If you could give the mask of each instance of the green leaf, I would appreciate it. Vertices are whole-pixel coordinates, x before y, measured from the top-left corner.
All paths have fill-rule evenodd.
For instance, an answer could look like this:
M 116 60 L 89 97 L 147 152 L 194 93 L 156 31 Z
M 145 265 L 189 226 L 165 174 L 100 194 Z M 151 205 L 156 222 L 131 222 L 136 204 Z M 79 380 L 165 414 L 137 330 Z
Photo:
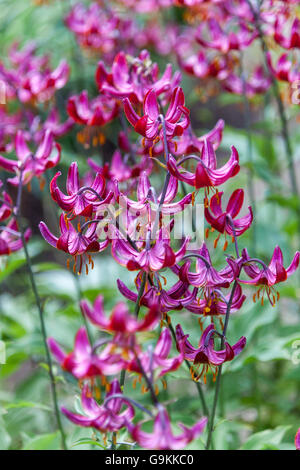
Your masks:
M 46 434 L 35 437 L 31 439 L 24 445 L 23 450 L 56 450 L 60 448 L 60 436 L 59 432 L 57 432 L 50 434 Z
M 47 411 L 52 411 L 52 408 L 46 405 L 40 403 L 36 403 L 28 401 L 18 401 L 20 402 L 16 402 L 10 403 L 5 406 L 7 410 L 11 409 L 20 408 L 36 408 L 41 409 Z
M 268 448 L 277 449 L 283 438 L 285 434 L 290 427 L 291 426 L 279 426 L 273 430 L 266 430 L 256 433 L 249 437 L 247 441 L 243 445 L 240 449 L 243 450 L 262 450 Z

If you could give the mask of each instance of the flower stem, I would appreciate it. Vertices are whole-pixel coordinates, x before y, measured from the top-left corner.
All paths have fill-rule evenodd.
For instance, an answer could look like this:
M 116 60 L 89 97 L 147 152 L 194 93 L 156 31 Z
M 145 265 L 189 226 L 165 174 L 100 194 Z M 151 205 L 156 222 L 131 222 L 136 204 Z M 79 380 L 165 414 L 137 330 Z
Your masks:
M 217 406 L 220 392 L 221 385 L 222 371 L 222 365 L 220 365 L 217 376 L 215 392 L 213 404 L 211 415 L 209 422 L 208 429 L 208 436 L 206 445 L 206 449 L 209 450 L 211 445 L 213 431 L 214 429 L 214 423 Z M 235 291 L 238 284 L 235 280 L 231 293 L 229 301 L 227 307 L 224 327 L 223 332 L 223 336 L 221 342 L 221 349 L 224 349 L 225 345 L 225 338 L 228 326 L 231 308 Z
M 209 417 L 209 411 L 201 385 L 199 382 L 193 381 L 195 383 L 199 396 L 203 411 L 204 415 L 208 417 Z M 168 322 L 168 325 L 174 340 L 176 343 L 176 335 L 174 329 L 174 328 L 171 322 Z M 184 361 L 187 367 L 188 371 L 190 371 L 190 366 L 188 361 L 186 360 Z
M 247 96 L 246 89 L 246 82 L 244 69 L 243 62 L 243 57 L 241 53 L 241 74 L 243 85 L 244 116 L 244 123 L 247 135 L 247 139 L 248 143 L 247 147 L 248 155 L 248 160 L 249 166 L 247 170 L 247 180 L 248 192 L 254 219 L 256 215 L 256 204 L 254 186 L 253 156 L 253 144 L 252 140 L 251 117 L 251 112 L 249 100 Z M 252 251 L 254 255 L 256 251 L 256 227 L 253 223 L 252 230 Z
M 21 173 L 20 181 L 18 191 L 17 203 L 15 215 L 17 222 L 19 226 L 20 234 L 24 250 L 29 276 L 30 281 L 35 300 L 38 310 L 43 341 L 45 350 L 51 389 L 54 411 L 56 418 L 58 428 L 60 432 L 61 438 L 61 443 L 63 450 L 67 450 L 66 439 L 61 420 L 58 404 L 56 385 L 55 378 L 53 371 L 52 362 L 50 353 L 47 342 L 47 336 L 42 305 L 38 292 L 33 273 L 31 261 L 25 238 L 23 229 L 20 222 L 20 212 L 22 192 L 22 171 Z
M 281 97 L 277 79 L 270 70 L 270 77 L 272 82 L 272 86 L 275 99 L 277 103 L 281 125 L 281 130 L 284 142 L 286 156 L 288 163 L 289 175 L 293 194 L 298 197 L 299 194 L 296 176 L 296 172 L 292 148 L 288 126 L 287 118 L 283 102 Z M 260 6 L 258 6 L 257 12 L 252 5 L 250 0 L 247 0 L 249 6 L 253 14 L 257 31 L 259 35 L 261 46 L 264 56 L 265 60 L 268 70 L 269 70 L 267 55 L 269 51 L 260 23 Z M 300 216 L 300 208 L 298 213 Z

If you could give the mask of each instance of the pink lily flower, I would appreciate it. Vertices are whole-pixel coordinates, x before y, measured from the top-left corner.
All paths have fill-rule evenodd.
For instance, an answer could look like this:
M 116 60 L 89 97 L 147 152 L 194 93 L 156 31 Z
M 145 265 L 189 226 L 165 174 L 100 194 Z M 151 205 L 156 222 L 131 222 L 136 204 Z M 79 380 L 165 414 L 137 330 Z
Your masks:
M 267 59 L 269 68 L 272 73 L 277 79 L 281 81 L 285 81 L 291 83 L 296 82 L 300 80 L 300 73 L 298 65 L 290 55 L 289 53 L 285 53 L 280 56 L 275 67 L 272 64 L 272 60 L 271 55 L 268 51 L 267 55 Z
M 286 37 L 282 34 L 283 22 L 281 21 L 277 18 L 275 25 L 275 29 L 274 38 L 277 43 L 282 47 L 286 49 L 300 48 L 300 20 L 297 18 L 294 19 L 290 32 L 289 37 Z
M 142 270 L 148 272 L 154 272 L 159 271 L 164 268 L 174 266 L 175 263 L 180 261 L 184 255 L 186 251 L 189 238 L 186 238 L 181 247 L 177 252 L 174 252 L 170 245 L 170 238 L 163 238 L 163 230 L 160 230 L 157 238 L 152 245 L 142 248 L 141 251 L 137 251 L 132 247 L 128 241 L 121 238 L 114 239 L 112 242 L 112 255 L 119 264 L 127 267 L 129 271 Z
M 20 250 L 23 246 L 22 240 L 21 240 L 16 219 L 11 219 L 8 223 L 6 227 L 4 227 L 0 232 L 0 256 L 4 255 L 8 255 L 12 253 Z M 29 228 L 24 232 L 25 241 L 27 242 L 31 236 L 32 232 Z
M 144 115 L 141 117 L 135 112 L 128 98 L 125 98 L 123 102 L 124 106 L 124 111 L 129 122 L 134 127 L 135 131 L 147 139 L 153 141 L 158 137 L 163 138 L 160 117 L 159 119 L 160 113 L 156 92 L 152 89 L 146 93 L 143 105 Z M 169 140 L 175 136 L 180 136 L 190 123 L 189 116 L 189 110 L 184 105 L 185 100 L 183 92 L 180 87 L 176 87 L 173 92 L 169 107 L 164 118 L 165 120 L 167 140 Z
M 218 292 L 213 291 L 210 296 L 202 299 L 196 299 L 186 305 L 185 308 L 189 311 L 196 314 L 200 315 L 209 316 L 213 317 L 221 315 L 225 315 L 227 310 L 227 305 L 224 301 L 223 298 L 218 295 Z M 238 283 L 232 299 L 230 313 L 234 313 L 241 309 L 243 304 L 246 299 L 246 295 L 243 295 L 241 286 Z M 230 293 L 224 296 L 226 301 L 228 302 L 230 298 Z
M 137 201 L 134 201 L 119 191 L 118 187 L 116 185 L 117 199 L 120 204 L 129 210 L 137 212 L 141 215 L 146 213 L 151 210 L 150 202 L 159 204 L 162 196 L 162 193 L 157 197 L 157 201 L 155 201 L 151 188 L 151 184 L 146 172 L 143 172 L 139 178 L 137 189 Z M 184 208 L 192 202 L 193 198 L 192 192 L 184 196 L 179 202 L 172 202 L 176 197 L 178 190 L 178 181 L 175 177 L 171 176 L 164 199 L 164 203 L 161 207 L 161 213 L 171 215 L 178 213 L 184 210 Z
M 219 192 L 210 199 L 209 207 L 205 207 L 204 213 L 207 222 L 220 233 L 226 233 L 231 236 L 235 235 L 240 236 L 250 227 L 253 220 L 253 215 L 251 207 L 248 207 L 249 211 L 247 215 L 241 218 L 237 219 L 236 218 L 242 207 L 244 199 L 244 191 L 241 189 L 237 189 L 232 194 L 228 202 L 225 212 L 222 209 L 222 200 L 223 192 Z M 234 233 L 233 231 L 232 224 L 234 227 Z M 227 219 L 230 218 L 231 222 Z
M 222 83 L 223 88 L 228 91 L 235 94 L 240 95 L 246 94 L 247 96 L 252 97 L 258 94 L 264 94 L 269 89 L 271 85 L 271 81 L 270 77 L 266 77 L 264 71 L 263 67 L 260 66 L 255 69 L 253 73 L 247 80 L 245 85 L 242 78 L 238 76 L 231 72 L 226 79 Z
M 217 150 L 221 143 L 223 134 L 224 127 L 225 123 L 222 119 L 218 120 L 218 121 L 213 129 L 201 137 L 197 137 L 190 128 L 184 131 L 184 132 L 177 144 L 177 149 L 171 152 L 177 156 L 189 155 L 195 153 L 201 154 L 203 150 L 205 141 L 209 141 L 213 146 L 214 150 Z
M 84 187 L 80 187 L 79 180 L 78 167 L 76 162 L 73 162 L 69 167 L 66 186 L 68 195 L 63 194 L 57 185 L 57 179 L 61 174 L 61 172 L 57 172 L 50 184 L 50 191 L 53 199 L 64 211 L 71 212 L 74 217 L 78 216 L 91 217 L 100 206 L 108 204 L 113 197 L 113 193 L 110 191 L 105 197 L 105 178 L 101 173 L 97 173 L 95 178 L 91 186 Z
M 17 173 L 15 177 L 6 179 L 13 185 L 18 186 L 20 182 L 20 178 L 19 174 L 22 169 L 22 180 L 23 184 L 28 184 L 34 176 L 39 177 L 48 169 L 54 167 L 59 163 L 61 151 L 59 144 L 53 141 L 53 137 L 50 131 L 46 131 L 43 139 L 33 155 L 26 143 L 23 131 L 18 130 L 15 140 L 15 149 L 18 160 L 11 160 L 0 156 L 0 167 L 8 171 L 8 172 Z
M 83 90 L 79 95 L 74 95 L 69 98 L 67 105 L 67 111 L 70 117 L 77 123 L 89 126 L 102 126 L 113 120 L 119 114 L 119 107 L 116 101 L 105 96 L 101 95 L 90 101 L 89 102 L 87 90 Z
M 179 165 L 179 167 L 174 157 L 170 156 L 168 161 L 167 166 L 171 174 L 179 180 L 195 187 L 196 189 L 214 187 L 218 186 L 237 174 L 240 169 L 238 152 L 234 146 L 231 147 L 231 156 L 227 163 L 217 170 L 217 166 L 216 156 L 213 145 L 210 141 L 206 140 L 205 139 L 202 151 L 201 158 L 195 157 L 198 161 L 195 173 L 189 172 Z
M 275 294 L 277 294 L 277 301 L 279 298 L 279 294 L 274 291 L 273 286 L 278 283 L 286 281 L 299 267 L 300 255 L 299 251 L 296 252 L 292 261 L 288 268 L 284 268 L 283 263 L 283 255 L 279 246 L 275 247 L 269 266 L 267 266 L 259 260 L 251 259 L 248 254 L 247 249 L 243 250 L 242 255 L 244 259 L 243 268 L 245 272 L 250 279 L 244 280 L 238 279 L 241 283 L 258 286 L 262 286 L 253 297 L 254 302 L 258 298 L 260 298 L 261 289 L 263 293 L 261 301 L 263 305 L 264 293 L 266 292 L 271 305 L 275 305 L 276 299 Z M 261 269 L 257 265 L 257 264 L 263 265 Z
M 172 338 L 169 329 L 166 328 L 162 330 L 157 343 L 152 352 L 144 352 L 138 349 L 136 352 L 138 359 L 134 358 L 127 363 L 126 368 L 128 371 L 135 372 L 142 375 L 142 372 L 139 363 L 141 363 L 143 369 L 146 374 L 153 374 L 154 371 L 157 378 L 159 378 L 166 374 L 179 368 L 183 361 L 183 353 L 181 353 L 177 356 L 170 358 L 168 358 L 172 345 Z
M 246 344 L 246 339 L 243 335 L 239 341 L 232 346 L 225 340 L 225 349 L 221 350 L 214 350 L 214 337 L 215 333 L 214 326 L 212 322 L 204 331 L 200 339 L 198 348 L 193 347 L 188 340 L 189 335 L 185 335 L 180 324 L 176 326 L 177 349 L 184 354 L 184 359 L 192 362 L 196 366 L 203 365 L 200 368 L 201 371 L 195 379 L 198 380 L 204 373 L 204 381 L 206 384 L 206 375 L 208 368 L 214 366 L 216 368 L 225 362 L 231 361 L 236 356 L 243 350 Z M 216 377 L 216 369 L 213 376 Z
M 295 442 L 296 450 L 300 450 L 300 428 L 299 428 L 296 434 L 295 438 Z
M 35 139 L 38 143 L 41 141 L 46 131 L 49 130 L 56 139 L 66 134 L 73 127 L 74 123 L 72 119 L 68 118 L 65 122 L 61 123 L 58 111 L 56 108 L 52 108 L 52 109 L 43 124 L 41 129 L 35 132 Z
M 101 252 L 110 244 L 108 239 L 102 242 L 98 242 L 98 236 L 96 232 L 97 228 L 97 222 L 91 223 L 84 235 L 81 231 L 77 232 L 70 221 L 66 221 L 64 214 L 61 214 L 60 219 L 60 228 L 61 234 L 59 238 L 52 234 L 44 222 L 40 222 L 39 227 L 41 233 L 46 242 L 52 246 L 69 254 L 73 257 L 74 261 L 73 271 L 81 274 L 83 264 L 85 261 L 86 271 L 88 275 L 88 264 L 93 267 L 94 264 L 91 258 L 91 253 Z M 77 270 L 77 257 L 79 257 L 79 266 Z M 66 265 L 69 267 L 69 260 Z
M 158 405 L 158 412 L 155 418 L 153 434 L 147 433 L 141 430 L 141 425 L 139 424 L 135 425 L 128 423 L 127 427 L 133 439 L 138 442 L 139 445 L 144 448 L 154 450 L 173 450 L 184 449 L 188 444 L 199 436 L 203 431 L 207 423 L 207 418 L 203 418 L 190 428 L 187 427 L 181 423 L 178 423 L 183 432 L 176 437 L 172 432 L 170 419 L 166 410 L 162 405 Z
M 81 311 L 92 323 L 102 330 L 117 333 L 121 333 L 127 335 L 133 334 L 137 332 L 151 330 L 157 324 L 160 319 L 160 311 L 157 304 L 153 304 L 142 320 L 138 320 L 132 315 L 131 315 L 127 306 L 124 302 L 117 303 L 113 309 L 109 318 L 105 316 L 103 305 L 103 296 L 99 295 L 95 301 L 92 309 L 86 300 L 80 302 Z
M 102 173 L 103 175 L 110 185 L 115 191 L 115 179 L 120 183 L 125 182 L 132 179 L 134 183 L 141 173 L 145 171 L 147 174 L 151 173 L 152 167 L 152 163 L 149 158 L 144 157 L 137 163 L 130 167 L 126 162 L 125 158 L 122 158 L 121 152 L 118 150 L 116 150 L 113 155 L 110 164 L 106 163 L 102 166 L 101 166 L 92 159 L 90 157 L 87 161 L 92 170 L 96 172 Z
M 197 288 L 191 294 L 188 290 L 189 284 L 181 281 L 178 281 L 173 287 L 168 290 L 163 289 L 160 287 L 145 285 L 145 291 L 140 300 L 140 304 L 150 308 L 153 304 L 158 303 L 159 309 L 163 314 L 171 310 L 181 310 L 191 304 L 194 300 L 197 293 Z M 137 302 L 138 294 L 132 291 L 119 279 L 117 281 L 118 288 L 122 295 L 133 302 Z M 140 285 L 140 280 L 136 279 L 137 289 Z
M 62 369 L 70 373 L 77 379 L 87 379 L 102 375 L 113 375 L 119 372 L 124 368 L 124 364 L 120 356 L 115 354 L 111 354 L 111 350 L 109 347 L 104 349 L 100 354 L 94 352 L 88 338 L 85 327 L 81 327 L 76 334 L 73 351 L 68 354 L 65 352 L 53 338 L 48 338 L 47 342 L 53 355 L 60 365 Z
M 13 204 L 13 202 L 10 196 L 7 192 L 3 191 L 2 193 L 0 211 L 0 220 L 1 222 L 9 218 L 12 212 Z M 0 180 L 0 188 L 1 188 L 3 184 Z
M 125 402 L 122 398 L 115 398 L 108 401 L 107 405 L 99 405 L 96 400 L 92 397 L 92 393 L 87 384 L 82 388 L 81 401 L 85 415 L 81 415 L 70 411 L 64 407 L 61 408 L 62 413 L 71 421 L 75 424 L 84 427 L 92 427 L 103 433 L 118 431 L 129 423 L 135 415 L 134 409 L 131 404 L 126 403 L 126 407 L 124 411 L 121 410 Z M 111 396 L 117 394 L 123 394 L 119 383 L 117 379 L 114 379 L 110 385 L 109 391 L 106 395 L 104 402 Z
M 206 41 L 203 37 L 203 28 L 205 24 L 204 21 L 198 29 L 197 33 L 196 38 L 199 44 L 206 48 L 217 49 L 223 53 L 227 53 L 231 50 L 243 50 L 248 47 L 254 40 L 259 33 L 251 31 L 244 23 L 239 23 L 239 30 L 237 33 L 231 32 L 226 32 L 222 30 L 219 24 L 216 20 L 212 18 L 207 22 L 208 28 L 210 32 L 211 37 L 211 41 Z
M 68 81 L 70 69 L 66 61 L 62 60 L 57 67 L 57 68 L 52 71 L 50 69 L 40 70 L 37 68 L 22 73 L 22 69 L 16 72 L 16 85 L 18 96 L 21 102 L 26 103 L 32 100 L 40 102 L 50 101 L 56 90 L 63 88 Z
M 205 293 L 210 293 L 210 291 L 218 287 L 228 288 L 233 279 L 232 268 L 225 268 L 219 272 L 212 266 L 210 254 L 204 241 L 198 253 L 201 257 L 197 257 L 197 253 L 193 253 L 196 257 L 196 272 L 194 273 L 189 272 L 191 264 L 190 260 L 186 261 L 181 267 L 176 266 L 176 270 L 178 270 L 179 277 L 182 281 L 203 289 Z
M 99 87 L 99 91 L 110 97 L 118 99 L 128 98 L 133 102 L 138 102 L 142 103 L 147 92 L 151 89 L 155 92 L 157 96 L 165 92 L 170 90 L 171 86 L 175 86 L 179 84 L 182 75 L 177 71 L 172 78 L 172 65 L 168 64 L 164 73 L 160 79 L 158 78 L 159 70 L 157 64 L 151 64 L 150 53 L 144 49 L 137 58 L 132 58 L 133 63 L 129 65 L 125 54 L 122 50 L 114 59 L 110 73 L 107 72 L 104 63 L 100 60 L 96 73 L 96 81 Z

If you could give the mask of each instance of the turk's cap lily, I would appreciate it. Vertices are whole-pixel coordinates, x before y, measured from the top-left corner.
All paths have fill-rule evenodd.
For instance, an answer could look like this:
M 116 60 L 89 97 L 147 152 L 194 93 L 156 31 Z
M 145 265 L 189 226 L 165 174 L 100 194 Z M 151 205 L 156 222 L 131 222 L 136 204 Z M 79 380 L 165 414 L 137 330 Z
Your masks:
M 292 275 L 299 267 L 300 255 L 299 251 L 296 252 L 292 261 L 288 268 L 284 268 L 283 261 L 283 255 L 279 246 L 276 246 L 273 253 L 270 263 L 268 266 L 261 262 L 262 268 L 258 267 L 258 263 L 250 258 L 246 249 L 243 250 L 243 257 L 245 261 L 243 265 L 243 268 L 245 272 L 250 279 L 245 280 L 239 279 L 239 281 L 245 284 L 273 286 L 275 284 L 286 281 L 288 277 Z
M 34 176 L 39 177 L 48 169 L 57 165 L 60 159 L 61 151 L 59 144 L 54 141 L 53 136 L 50 130 L 46 131 L 42 140 L 34 153 L 30 150 L 26 142 L 24 131 L 19 130 L 16 135 L 15 140 L 15 149 L 17 157 L 17 160 L 11 160 L 0 156 L 0 167 L 8 171 L 16 174 L 16 176 L 7 180 L 13 185 L 18 186 L 20 181 L 20 177 L 19 174 L 22 169 L 22 180 L 23 184 L 29 183 Z
M 116 191 L 117 199 L 120 205 L 131 211 L 136 211 L 139 215 L 148 213 L 150 206 L 154 213 L 157 209 L 162 197 L 162 194 L 158 195 L 157 199 L 155 200 L 152 190 L 151 184 L 147 174 L 144 170 L 139 177 L 137 189 L 137 201 L 132 200 L 120 192 L 118 186 L 118 182 L 116 182 Z M 175 177 L 171 175 L 163 203 L 160 208 L 161 214 L 170 215 L 183 211 L 185 207 L 191 203 L 193 199 L 192 193 L 185 195 L 182 199 L 177 202 L 172 202 L 176 197 L 178 190 L 178 181 Z
M 87 91 L 83 90 L 79 95 L 74 95 L 69 98 L 67 105 L 67 111 L 70 117 L 77 123 L 89 126 L 102 126 L 113 120 L 119 114 L 119 106 L 116 100 L 111 99 L 103 95 L 101 95 L 92 100 L 89 100 Z
M 148 50 L 143 50 L 137 58 L 131 59 L 132 64 L 128 64 L 128 59 L 123 51 L 120 51 L 115 57 L 112 64 L 111 73 L 107 72 L 106 68 L 103 61 L 99 61 L 96 73 L 96 82 L 100 91 L 106 95 L 118 99 L 128 98 L 134 102 L 138 102 L 142 103 L 146 93 L 151 89 L 155 91 L 157 95 L 169 91 L 171 87 L 175 83 L 179 83 L 181 77 L 179 73 L 175 73 L 173 77 L 171 64 L 167 64 L 165 71 L 159 80 L 158 78 L 159 70 L 157 64 L 152 64 Z
M 217 163 L 215 151 L 213 145 L 210 141 L 206 140 L 205 141 L 202 149 L 201 158 L 195 156 L 195 159 L 198 161 L 195 172 L 191 172 L 178 165 L 175 158 L 171 156 L 167 162 L 167 166 L 171 174 L 179 180 L 193 186 L 197 189 L 209 187 L 214 187 L 224 183 L 230 178 L 236 175 L 240 169 L 238 152 L 234 146 L 231 147 L 231 155 L 227 163 L 217 170 Z
M 180 280 L 188 283 L 196 287 L 201 287 L 208 290 L 218 287 L 228 287 L 233 278 L 231 266 L 220 271 L 217 271 L 212 265 L 211 258 L 205 242 L 203 242 L 200 248 L 197 252 L 194 252 L 196 258 L 196 272 L 190 272 L 191 260 L 187 260 L 181 267 L 178 266 L 178 273 Z M 198 253 L 200 257 L 196 256 Z
M 152 329 L 158 322 L 160 318 L 160 311 L 157 304 L 152 306 L 142 320 L 138 320 L 132 315 L 131 315 L 127 306 L 124 302 L 118 302 L 113 309 L 109 318 L 105 316 L 103 304 L 103 297 L 99 294 L 94 303 L 93 308 L 84 300 L 79 303 L 83 314 L 96 326 L 103 330 L 116 333 L 131 334 L 138 332 Z
M 154 286 L 146 286 L 145 291 L 140 300 L 140 304 L 150 308 L 158 302 L 160 311 L 163 312 L 167 312 L 171 310 L 180 310 L 191 303 L 195 299 L 197 292 L 190 293 L 188 290 L 189 284 L 181 281 L 178 281 L 171 289 L 167 290 Z M 132 291 L 119 279 L 117 281 L 118 288 L 122 295 L 131 301 L 136 302 L 138 297 L 138 294 Z
M 291 27 L 290 33 L 288 37 L 286 37 L 282 34 L 282 30 L 283 26 L 282 21 L 279 20 L 279 18 L 276 19 L 275 28 L 274 38 L 277 43 L 282 47 L 286 49 L 300 48 L 300 22 L 299 18 L 296 17 L 293 22 L 292 26 Z
M 23 248 L 23 243 L 21 239 L 21 235 L 19 232 L 18 225 L 16 219 L 12 218 L 7 224 L 0 232 L 0 256 L 4 255 L 8 255 L 14 252 L 18 251 Z M 27 228 L 24 233 L 25 243 L 29 240 L 32 234 L 31 229 Z
M 145 96 L 143 107 L 144 111 L 144 115 L 141 117 L 137 114 L 128 98 L 123 101 L 125 114 L 130 124 L 134 127 L 135 131 L 147 139 L 153 141 L 159 136 L 163 137 L 162 133 L 160 116 L 161 114 L 156 93 L 152 88 Z M 190 125 L 189 115 L 189 110 L 184 105 L 185 100 L 183 92 L 180 87 L 176 87 L 173 91 L 169 106 L 164 118 L 167 139 L 182 135 L 184 130 Z
M 237 189 L 232 194 L 229 200 L 225 211 L 222 210 L 222 200 L 223 192 L 218 192 L 218 194 L 214 194 L 210 200 L 209 207 L 205 207 L 204 211 L 206 220 L 212 227 L 221 233 L 225 232 L 231 236 L 235 235 L 240 236 L 250 227 L 253 220 L 253 213 L 250 205 L 248 208 L 249 212 L 246 216 L 236 219 L 242 207 L 244 199 L 244 191 L 241 189 Z M 230 216 L 231 222 L 227 221 Z
M 66 222 L 64 215 L 61 213 L 60 220 L 60 229 L 61 233 L 60 237 L 57 237 L 52 234 L 47 226 L 44 222 L 40 222 L 39 227 L 41 233 L 46 242 L 58 249 L 64 251 L 72 256 L 81 255 L 87 253 L 101 252 L 109 245 L 109 239 L 102 242 L 98 242 L 98 237 L 96 233 L 97 226 L 97 222 L 91 223 L 84 235 L 81 231 L 77 232 L 70 221 Z
M 186 304 L 185 308 L 189 311 L 196 314 L 201 315 L 209 316 L 218 315 L 225 315 L 227 310 L 227 305 L 224 301 L 222 297 L 216 292 L 212 291 L 210 296 L 208 298 L 198 299 L 194 299 L 191 303 Z M 246 295 L 243 295 L 241 286 L 238 283 L 232 299 L 230 313 L 235 313 L 241 308 L 243 304 L 246 299 Z M 227 303 L 229 300 L 230 300 L 230 293 L 224 296 Z
M 159 404 L 158 407 L 158 411 L 154 421 L 154 428 L 152 434 L 142 431 L 140 424 L 134 425 L 132 423 L 128 423 L 127 427 L 133 439 L 142 447 L 147 449 L 164 450 L 173 450 L 184 449 L 188 443 L 197 438 L 203 431 L 207 422 L 207 418 L 203 418 L 193 426 L 189 428 L 181 423 L 177 423 L 182 430 L 182 433 L 176 436 L 173 433 L 171 427 L 171 422 L 168 414 L 165 408 Z
M 67 195 L 62 192 L 57 185 L 57 180 L 61 173 L 62 172 L 57 172 L 50 184 L 50 189 L 51 195 L 55 202 L 64 210 L 70 212 L 75 216 L 91 217 L 98 207 L 109 203 L 113 197 L 113 193 L 109 192 L 105 197 L 105 178 L 101 173 L 97 173 L 93 182 L 89 187 L 80 187 L 77 162 L 73 162 L 69 167 L 66 185 Z
M 138 351 L 138 360 L 135 358 L 129 361 L 126 366 L 128 371 L 135 372 L 139 374 L 143 374 L 139 364 L 141 364 L 143 369 L 147 374 L 151 374 L 155 373 L 155 377 L 160 377 L 179 368 L 183 361 L 183 353 L 181 353 L 177 356 L 173 357 L 168 357 L 172 346 L 172 339 L 171 334 L 168 328 L 162 330 L 157 343 L 153 350 L 142 351 Z
M 159 232 L 158 237 L 152 245 L 144 247 L 141 251 L 138 251 L 133 248 L 128 241 L 121 238 L 116 239 L 112 241 L 112 255 L 119 264 L 127 267 L 129 271 L 142 270 L 148 272 L 153 272 L 158 271 L 166 267 L 170 267 L 181 260 L 185 253 L 190 239 L 187 237 L 178 251 L 174 252 L 170 245 L 170 238 L 163 238 L 162 228 Z
M 13 202 L 10 196 L 7 192 L 3 191 L 2 194 L 2 200 L 0 208 L 0 220 L 1 222 L 9 218 L 12 213 L 13 203 Z M 2 187 L 2 183 L 0 180 L 0 188 Z
M 225 362 L 230 361 L 243 350 L 246 344 L 246 339 L 243 335 L 240 340 L 231 347 L 227 341 L 225 341 L 225 349 L 221 350 L 214 350 L 214 324 L 212 323 L 203 332 L 200 339 L 198 348 L 194 348 L 188 340 L 189 335 L 184 335 L 181 325 L 176 325 L 177 348 L 183 353 L 186 360 L 193 362 L 193 364 L 207 364 L 215 366 L 219 366 Z
M 105 350 L 98 354 L 95 353 L 91 345 L 85 328 L 81 327 L 76 334 L 73 351 L 67 354 L 53 338 L 48 338 L 47 342 L 53 355 L 63 369 L 70 373 L 77 379 L 84 379 L 102 375 L 112 375 L 121 371 L 124 365 L 123 361 L 119 355 L 110 354 Z
M 114 379 L 110 385 L 109 393 L 107 393 L 103 404 L 99 405 L 92 395 L 92 392 L 87 384 L 82 388 L 81 398 L 81 402 L 83 410 L 85 414 L 83 415 L 76 413 L 70 411 L 64 407 L 61 408 L 63 414 L 71 421 L 75 424 L 84 427 L 92 427 L 102 432 L 113 432 L 119 430 L 132 420 L 135 414 L 132 405 L 126 402 L 126 406 L 125 410 L 121 411 L 125 401 L 121 398 L 113 398 L 108 401 L 106 405 L 104 403 L 111 395 L 122 394 L 120 385 L 117 379 Z

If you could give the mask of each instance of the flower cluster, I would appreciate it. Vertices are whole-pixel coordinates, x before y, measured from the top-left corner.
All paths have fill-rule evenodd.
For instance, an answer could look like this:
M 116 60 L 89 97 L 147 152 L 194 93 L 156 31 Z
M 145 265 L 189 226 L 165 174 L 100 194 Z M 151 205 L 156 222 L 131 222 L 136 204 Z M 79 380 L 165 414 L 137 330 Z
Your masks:
M 296 2 L 262 1 L 260 10 L 249 1 L 165 0 L 139 1 L 119 0 L 119 7 L 142 14 L 174 7 L 182 7 L 183 29 L 170 23 L 165 31 L 160 24 L 145 21 L 144 28 L 105 2 L 92 2 L 88 7 L 76 3 L 65 18 L 65 25 L 75 34 L 78 44 L 90 60 L 102 58 L 94 67 L 94 85 L 68 94 L 64 114 L 70 116 L 63 122 L 54 102 L 55 93 L 67 84 L 70 66 L 63 60 L 55 69 L 51 68 L 48 56 L 37 56 L 35 44 L 28 44 L 21 50 L 15 43 L 9 51 L 10 66 L 0 65 L 0 78 L 6 85 L 6 100 L 17 102 L 19 109 L 14 112 L 6 105 L 0 109 L 0 117 L 6 125 L 0 131 L 0 168 L 11 174 L 1 186 L 0 220 L 4 223 L 0 232 L 0 255 L 6 255 L 25 247 L 32 231 L 20 228 L 21 196 L 23 187 L 38 178 L 43 189 L 45 173 L 60 164 L 61 146 L 57 141 L 76 127 L 78 142 L 83 145 L 90 170 L 80 178 L 80 165 L 74 161 L 52 175 L 49 187 L 52 199 L 60 212 L 57 234 L 42 220 L 39 225 L 40 234 L 50 246 L 67 254 L 67 267 L 71 262 L 74 275 L 89 274 L 100 252 L 109 253 L 125 275 L 116 281 L 119 292 L 126 300 L 116 303 L 108 315 L 105 311 L 105 299 L 99 294 L 92 305 L 82 298 L 79 306 L 86 324 L 78 329 L 72 350 L 68 352 L 53 338 L 49 336 L 47 344 L 56 361 L 64 372 L 71 375 L 80 388 L 82 411 L 62 407 L 61 411 L 73 424 L 101 431 L 107 446 L 106 434 L 112 433 L 112 448 L 118 445 L 118 433 L 123 429 L 139 447 L 162 450 L 182 449 L 204 432 L 209 417 L 206 402 L 206 391 L 218 378 L 213 413 L 209 420 L 207 449 L 210 444 L 223 365 L 235 360 L 246 347 L 247 331 L 233 339 L 230 333 L 230 316 L 240 311 L 249 297 L 262 304 L 268 300 L 273 307 L 279 299 L 277 285 L 286 281 L 299 268 L 300 254 L 298 250 L 287 268 L 280 247 L 275 246 L 271 260 L 258 258 L 253 248 L 248 247 L 243 235 L 253 229 L 256 214 L 253 199 L 247 206 L 243 187 L 229 192 L 228 185 L 241 172 L 242 160 L 233 144 L 224 160 L 222 144 L 225 122 L 221 119 L 202 136 L 193 128 L 194 110 L 190 106 L 181 71 L 193 76 L 202 87 L 204 100 L 222 90 L 243 97 L 248 107 L 274 86 L 281 114 L 284 106 L 276 80 L 290 84 L 299 79 L 299 61 L 294 51 L 300 48 L 300 19 L 291 20 Z M 177 369 L 186 367 L 200 394 L 203 411 L 196 414 L 194 424 L 189 427 L 179 422 L 180 434 L 173 434 L 168 407 L 160 398 Z M 178 223 L 191 211 L 193 232 L 201 233 L 193 214 L 198 207 L 203 208 L 204 236 L 193 243 L 185 225 Z M 162 55 L 172 55 L 181 70 L 175 70 L 171 62 L 162 68 L 150 57 L 151 46 Z M 264 62 L 254 63 L 245 69 L 243 57 L 261 42 Z M 148 400 L 136 400 L 130 396 L 129 382 L 143 394 Z M 268 47 L 269 42 L 285 51 L 276 60 Z M 153 432 L 143 431 L 144 415 L 153 421 Z M 7 189 L 6 184 L 18 187 L 16 204 Z M 297 186 L 290 157 L 292 187 L 297 197 Z M 283 114 L 283 135 L 288 137 L 287 120 Z M 128 273 L 134 273 L 134 287 L 129 286 Z M 107 140 L 112 156 L 107 158 L 104 146 Z M 96 150 L 100 147 L 103 158 L 100 163 Z M 299 431 L 295 446 L 299 449 Z M 60 180 L 66 180 L 65 190 Z M 177 321 L 173 324 L 174 310 Z

